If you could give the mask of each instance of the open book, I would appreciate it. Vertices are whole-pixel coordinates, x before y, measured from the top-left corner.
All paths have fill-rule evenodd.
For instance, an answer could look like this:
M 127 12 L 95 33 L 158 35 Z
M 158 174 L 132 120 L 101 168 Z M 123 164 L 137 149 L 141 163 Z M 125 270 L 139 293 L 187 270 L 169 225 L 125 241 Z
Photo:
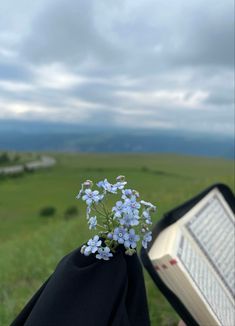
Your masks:
M 172 292 L 175 309 L 179 308 L 179 313 L 186 323 L 190 325 L 209 325 L 214 326 L 218 325 L 231 326 L 235 326 L 235 220 L 232 208 L 221 191 L 220 187 L 214 186 L 208 191 L 193 205 L 191 204 L 189 209 L 182 209 L 182 216 L 179 215 L 179 208 L 177 218 L 175 222 L 160 228 L 160 232 L 154 238 L 150 248 L 147 254 L 148 258 L 152 265 L 151 275 L 153 276 L 153 269 L 158 278 L 158 284 L 162 282 L 169 291 L 164 293 L 168 299 Z M 146 265 L 145 258 L 143 263 Z

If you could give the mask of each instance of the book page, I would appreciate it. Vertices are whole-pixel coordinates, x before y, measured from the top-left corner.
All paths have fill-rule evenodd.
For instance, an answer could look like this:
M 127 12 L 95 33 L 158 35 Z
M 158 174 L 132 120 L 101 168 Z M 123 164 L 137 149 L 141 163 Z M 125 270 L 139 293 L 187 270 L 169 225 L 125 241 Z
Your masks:
M 230 297 L 226 295 L 223 287 L 216 276 L 213 272 L 213 270 L 206 260 L 195 248 L 187 238 L 182 234 L 178 250 L 177 255 L 180 261 L 190 276 L 196 287 L 203 297 L 218 320 L 220 325 L 231 326 L 235 325 L 235 316 L 234 303 Z
M 219 194 L 215 193 L 185 225 L 186 228 L 209 261 L 229 292 L 234 299 L 235 297 L 235 232 L 235 219 L 227 210 Z

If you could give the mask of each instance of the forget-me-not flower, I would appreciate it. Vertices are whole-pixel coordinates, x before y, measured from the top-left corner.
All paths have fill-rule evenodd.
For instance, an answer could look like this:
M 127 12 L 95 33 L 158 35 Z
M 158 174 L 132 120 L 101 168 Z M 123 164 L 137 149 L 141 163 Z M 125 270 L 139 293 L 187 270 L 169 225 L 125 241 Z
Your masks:
M 116 188 L 120 190 L 124 189 L 124 187 L 126 183 L 127 182 L 117 182 L 116 184 L 115 182 L 115 186 L 114 184 L 115 188 Z
M 89 227 L 89 229 L 95 229 L 97 224 L 97 218 L 95 215 L 94 217 L 90 217 L 88 221 Z
M 97 234 L 81 247 L 81 253 L 87 256 L 91 254 L 95 254 L 97 259 L 109 260 L 113 255 L 121 244 L 125 249 L 125 254 L 129 255 L 133 255 L 136 251 L 138 241 L 142 241 L 142 245 L 146 248 L 148 243 L 152 240 L 151 232 L 149 232 L 148 224 L 151 224 L 151 213 L 157 208 L 150 203 L 139 199 L 140 195 L 135 189 L 125 189 L 126 184 L 125 177 L 120 175 L 116 179 L 116 183 L 112 184 L 106 179 L 97 183 L 98 191 L 93 189 L 93 181 L 87 180 L 82 184 L 82 188 L 77 196 L 78 200 L 80 197 L 87 204 L 86 213 L 87 220 L 90 230 L 97 229 Z M 103 199 L 114 194 L 120 194 L 119 200 L 115 203 L 114 207 L 107 208 Z
M 125 240 L 124 244 L 126 248 L 133 247 L 131 248 L 136 248 L 137 244 L 137 243 L 140 239 L 140 236 L 136 234 L 135 235 L 135 231 L 134 229 L 130 229 L 128 235 L 127 239 Z
M 146 224 L 152 224 L 151 217 L 149 211 L 150 210 L 145 210 L 142 212 L 142 216 L 144 217 Z
M 136 197 L 135 196 L 131 196 L 131 198 L 129 198 L 125 199 L 125 205 L 133 211 L 131 212 L 135 215 L 138 215 L 139 214 L 139 210 L 141 206 L 139 202 L 136 201 Z
M 126 212 L 119 220 L 120 224 L 128 227 L 129 226 L 135 226 L 139 224 L 139 216 L 137 215 L 135 215 L 131 212 Z
M 127 238 L 127 231 L 122 227 L 116 227 L 114 230 L 113 236 L 113 240 L 117 241 L 119 244 L 123 244 L 124 242 Z
M 149 242 L 152 240 L 152 232 L 150 231 L 146 233 L 143 238 L 142 243 L 143 246 L 146 250 L 148 243 Z
M 110 248 L 106 246 L 107 247 L 102 247 L 98 249 L 98 254 L 96 254 L 96 258 L 106 260 L 110 260 L 108 259 L 114 255 L 110 252 Z
M 97 183 L 97 186 L 100 188 L 102 188 L 106 191 L 114 194 L 117 193 L 117 188 L 116 186 L 111 184 L 111 182 L 110 184 L 106 178 L 104 181 L 101 181 Z
M 112 209 L 113 212 L 115 212 L 114 217 L 117 218 L 115 217 L 119 218 L 121 217 L 123 212 L 123 207 L 124 209 L 122 201 L 117 201 L 116 204 Z
M 123 190 L 122 191 L 122 197 L 120 198 L 125 199 L 126 199 L 132 196 L 132 190 L 130 189 L 125 189 Z
M 103 198 L 99 195 L 99 191 L 95 190 L 96 191 L 92 191 L 91 189 L 87 189 L 86 188 L 85 193 L 82 197 L 82 198 L 86 203 L 89 207 L 92 203 L 96 203 L 98 202 Z
M 87 246 L 85 250 L 86 253 L 86 251 L 88 252 L 90 251 L 91 253 L 95 253 L 101 245 L 102 244 L 101 240 L 100 240 L 98 235 L 96 235 L 92 238 L 94 239 L 90 239 L 87 244 Z
M 120 175 L 120 177 L 119 175 L 116 179 L 117 183 L 115 185 L 116 188 L 120 190 L 123 190 L 125 186 L 127 183 L 125 180 L 125 176 Z
M 81 198 L 83 193 L 84 193 L 84 189 L 90 189 L 92 187 L 93 183 L 91 180 L 86 180 L 86 181 L 82 183 L 82 186 L 77 196 L 76 195 L 76 199 L 80 199 Z
M 109 239 L 113 239 L 113 235 L 110 231 L 107 235 L 108 240 Z

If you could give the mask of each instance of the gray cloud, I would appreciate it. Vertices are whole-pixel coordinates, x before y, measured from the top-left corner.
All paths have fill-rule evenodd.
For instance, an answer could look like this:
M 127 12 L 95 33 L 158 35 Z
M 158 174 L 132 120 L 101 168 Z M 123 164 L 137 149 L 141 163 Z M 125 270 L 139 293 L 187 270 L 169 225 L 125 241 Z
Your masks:
M 162 69 L 170 68 L 170 65 L 192 66 L 199 65 L 233 65 L 233 3 L 229 0 L 216 4 L 212 0 L 205 1 L 193 1 L 189 2 L 181 1 L 172 1 L 165 3 L 165 1 L 145 1 L 138 6 L 132 1 L 127 1 L 125 6 L 123 0 L 118 5 L 112 2 L 104 1 L 73 1 L 69 2 L 60 0 L 46 8 L 33 23 L 31 32 L 23 44 L 23 53 L 32 60 L 47 62 L 61 61 L 81 67 L 83 63 L 87 62 L 95 65 L 101 62 L 107 69 L 117 73 L 146 71 L 155 73 Z
M 115 45 L 111 46 L 111 42 L 107 40 L 105 36 L 100 33 L 95 23 L 95 10 L 94 5 L 95 1 L 71 1 L 68 6 L 68 1 L 58 1 L 45 9 L 34 21 L 32 31 L 23 44 L 21 53 L 31 60 L 42 63 L 57 61 L 80 65 L 86 60 L 103 61 L 107 62 L 119 57 L 118 49 Z
M 29 70 L 25 67 L 17 63 L 11 63 L 11 64 L 3 62 L 1 63 L 0 61 L 0 69 L 1 75 L 0 79 L 5 80 L 17 80 L 19 81 L 26 80 L 30 81 L 32 77 L 32 75 Z
M 233 107 L 234 105 L 234 93 L 232 93 L 232 89 L 230 92 L 226 91 L 224 93 L 222 89 L 220 92 L 211 92 L 211 93 L 207 99 L 206 102 L 213 105 L 220 106 L 224 106 L 226 109 L 226 106 Z
M 159 1 L 149 0 L 136 1 L 132 0 L 113 2 L 106 0 L 75 1 L 55 0 L 32 1 L 24 0 L 20 9 L 17 0 L 10 0 L 1 8 L 3 13 L 1 25 L 3 31 L 0 35 L 0 118 L 13 117 L 20 118 L 65 120 L 81 123 L 93 122 L 100 125 L 120 125 L 146 127 L 176 128 L 207 129 L 233 133 L 233 110 L 234 98 L 233 93 L 234 39 L 233 2 L 229 0 L 217 3 L 211 0 L 204 1 L 200 0 Z M 8 11 L 9 21 L 3 17 Z

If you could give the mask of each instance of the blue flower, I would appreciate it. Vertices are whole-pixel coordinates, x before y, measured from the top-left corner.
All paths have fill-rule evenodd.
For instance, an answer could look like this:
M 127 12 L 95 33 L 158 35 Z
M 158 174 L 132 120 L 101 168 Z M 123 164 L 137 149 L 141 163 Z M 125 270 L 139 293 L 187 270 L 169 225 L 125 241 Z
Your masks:
M 127 226 L 127 227 L 131 225 L 131 222 L 133 218 L 134 217 L 130 214 L 124 214 L 122 218 L 119 219 L 120 224 L 123 225 Z
M 135 226 L 139 224 L 139 217 L 138 215 L 134 215 L 132 212 L 128 212 L 124 214 L 122 218 L 119 219 L 120 224 L 123 225 L 124 225 L 128 227 L 129 226 Z
M 82 248 L 82 252 L 85 256 L 89 256 L 91 254 L 91 250 L 90 247 L 84 246 Z
M 95 191 L 90 190 L 92 189 L 86 189 L 85 191 L 85 195 L 82 196 L 82 199 L 87 202 L 85 203 L 90 206 L 93 202 L 97 203 L 98 202 L 103 198 L 99 195 L 99 191 L 95 190 Z
M 152 224 L 151 217 L 149 211 L 150 210 L 143 210 L 142 215 L 144 217 L 146 224 Z
M 90 217 L 88 221 L 89 227 L 89 229 L 95 229 L 97 224 L 97 219 L 95 215 L 94 217 Z
M 126 239 L 127 233 L 127 231 L 122 227 L 116 227 L 114 230 L 113 236 L 113 240 L 117 241 L 119 244 L 123 244 Z
M 84 193 L 84 189 L 90 189 L 92 187 L 93 183 L 91 180 L 86 180 L 86 181 L 82 183 L 82 186 L 80 190 L 78 196 L 77 194 L 76 198 L 79 199 L 81 198 L 83 193 Z
M 101 181 L 97 183 L 97 185 L 99 188 L 103 188 L 105 191 L 115 194 L 117 193 L 117 188 L 116 186 L 109 183 L 107 179 L 103 180 L 105 181 Z
M 117 179 L 117 181 L 114 186 L 118 189 L 121 190 L 123 190 L 125 186 L 127 183 L 125 180 L 125 177 L 124 176 L 121 176 L 117 177 L 116 181 Z
M 114 255 L 110 252 L 110 248 L 106 246 L 107 247 L 102 248 L 104 247 L 99 248 L 98 250 L 98 254 L 96 254 L 96 257 L 97 259 L 110 260 L 108 259 Z
M 136 197 L 135 196 L 131 196 L 131 198 L 129 198 L 125 199 L 125 203 L 126 207 L 127 207 L 131 210 L 134 215 L 138 215 L 139 213 L 139 208 L 141 207 L 140 203 L 136 201 Z
M 137 243 L 140 239 L 140 236 L 136 234 L 135 235 L 135 231 L 134 229 L 130 229 L 128 235 L 127 239 L 125 240 L 124 244 L 126 248 L 133 247 L 131 248 L 136 248 L 137 244 Z
M 113 234 L 112 233 L 108 233 L 107 236 L 108 239 L 113 239 Z
M 124 189 L 126 190 L 122 190 L 122 195 L 123 193 L 122 198 L 123 199 L 125 199 L 131 197 L 133 193 L 131 189 Z
M 120 175 L 120 177 L 119 175 L 116 179 L 117 182 L 113 185 L 114 189 L 116 189 L 116 191 L 119 190 L 123 190 L 125 186 L 127 183 L 125 180 L 125 176 Z
M 117 182 L 114 186 L 118 189 L 120 190 L 124 189 L 126 182 Z
M 140 195 L 135 189 L 124 189 L 127 183 L 124 176 L 121 175 L 116 178 L 116 183 L 112 184 L 106 179 L 98 182 L 99 191 L 92 189 L 93 182 L 89 180 L 85 181 L 82 185 L 82 188 L 77 196 L 78 200 L 80 197 L 86 204 L 86 214 L 88 225 L 90 230 L 98 228 L 97 234 L 86 243 L 81 249 L 81 253 L 87 256 L 94 253 L 97 259 L 109 260 L 113 255 L 117 246 L 123 245 L 126 255 L 133 255 L 136 251 L 139 240 L 144 248 L 147 248 L 148 242 L 152 241 L 152 234 L 149 229 L 149 224 L 152 224 L 151 217 L 151 213 L 157 208 L 152 204 L 139 199 Z M 121 198 L 120 198 L 111 209 L 107 209 L 105 203 L 100 201 L 107 196 L 119 193 Z M 102 241 L 100 237 L 104 238 L 105 245 Z
M 149 242 L 152 240 L 152 232 L 150 231 L 146 233 L 143 238 L 142 243 L 143 246 L 146 250 L 148 243 Z
M 134 215 L 133 213 L 130 223 L 131 226 L 137 226 L 139 223 L 139 218 L 141 218 L 137 215 Z
M 136 196 L 131 196 L 131 198 L 127 198 L 125 201 L 125 204 L 129 206 L 133 209 L 139 209 L 141 207 L 140 203 L 136 201 Z
M 98 247 L 100 247 L 102 243 L 101 240 L 100 240 L 98 235 L 95 235 L 93 238 L 88 241 L 87 246 L 84 252 L 85 253 L 94 253 L 98 251 Z
M 116 204 L 117 205 L 112 208 L 113 213 L 114 212 L 115 212 L 114 217 L 117 218 L 115 217 L 120 218 L 122 216 L 123 208 L 124 208 L 123 205 L 122 201 L 117 201 Z

